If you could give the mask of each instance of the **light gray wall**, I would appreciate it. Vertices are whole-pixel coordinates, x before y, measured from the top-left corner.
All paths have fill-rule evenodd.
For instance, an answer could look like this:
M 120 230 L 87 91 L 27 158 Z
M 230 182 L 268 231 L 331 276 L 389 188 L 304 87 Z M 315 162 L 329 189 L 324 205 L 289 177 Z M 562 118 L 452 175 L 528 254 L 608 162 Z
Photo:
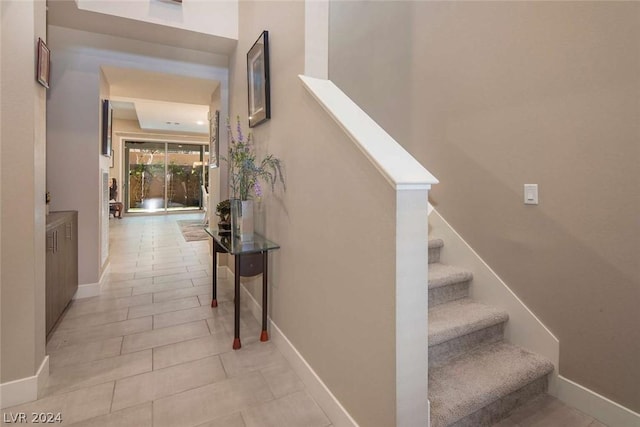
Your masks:
M 33 73 L 36 62 L 35 52 L 38 38 L 46 39 L 45 16 L 45 2 L 21 1 L 4 1 L 0 3 L 2 24 L 0 28 L 2 60 L 0 64 L 0 108 L 2 112 L 0 130 L 1 174 L 0 183 L 1 229 L 0 270 L 1 319 L 0 342 L 0 382 L 7 382 L 35 375 L 45 356 L 45 212 L 45 136 L 46 90 L 38 84 Z
M 639 412 L 640 298 L 640 190 L 640 4 L 631 2 L 335 2 L 330 4 L 330 78 L 441 180 L 430 195 L 436 208 L 560 339 L 560 374 Z M 539 183 L 540 205 L 523 205 L 523 183 Z
M 304 72 L 304 2 L 240 2 L 239 44 L 230 62 L 230 109 L 232 120 L 239 114 L 247 132 L 247 94 L 246 53 L 264 29 L 269 29 L 272 119 L 252 129 L 259 154 L 269 152 L 282 159 L 285 170 L 286 191 L 267 192 L 257 222 L 259 230 L 282 246 L 270 256 L 270 316 L 357 422 L 368 427 L 387 427 L 395 424 L 395 271 L 390 260 L 395 258 L 395 247 L 387 244 L 395 241 L 395 192 L 338 126 L 303 87 L 297 76 Z M 260 286 L 247 279 L 249 290 L 260 300 Z
M 48 101 L 49 112 L 48 117 L 47 185 L 52 194 L 52 210 L 79 210 L 79 284 L 98 283 L 101 272 L 100 257 L 100 168 L 109 169 L 109 159 L 100 155 L 100 66 L 129 68 L 217 80 L 226 86 L 228 73 L 226 57 L 203 52 L 165 46 L 110 36 L 51 26 L 49 30 L 50 44 L 55 61 L 52 68 L 52 87 Z

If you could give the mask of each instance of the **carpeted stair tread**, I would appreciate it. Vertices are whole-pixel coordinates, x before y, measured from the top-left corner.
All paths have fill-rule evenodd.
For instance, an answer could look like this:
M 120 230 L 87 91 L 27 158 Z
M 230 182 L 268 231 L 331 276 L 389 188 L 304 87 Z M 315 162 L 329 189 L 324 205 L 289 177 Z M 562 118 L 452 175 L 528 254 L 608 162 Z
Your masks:
M 429 397 L 431 404 L 431 423 L 433 427 L 447 426 L 516 391 L 552 372 L 554 366 L 543 358 L 521 348 L 501 342 L 480 347 L 456 358 L 441 366 L 429 369 Z
M 460 267 L 438 263 L 430 263 L 428 269 L 428 288 L 431 289 L 462 282 L 470 281 L 473 277 L 472 273 Z
M 508 315 L 505 311 L 492 307 L 476 303 L 468 298 L 462 299 L 439 305 L 429 309 L 428 316 L 428 342 L 430 347 L 471 333 L 504 322 L 508 321 Z

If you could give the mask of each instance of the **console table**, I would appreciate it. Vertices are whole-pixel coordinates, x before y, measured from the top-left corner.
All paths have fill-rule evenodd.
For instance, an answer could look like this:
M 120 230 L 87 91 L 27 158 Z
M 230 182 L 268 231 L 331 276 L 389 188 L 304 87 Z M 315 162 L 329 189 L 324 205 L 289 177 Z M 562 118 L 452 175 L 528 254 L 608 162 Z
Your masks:
M 213 228 L 205 228 L 206 232 L 213 238 L 213 246 L 212 255 L 213 259 L 212 296 L 211 307 L 217 307 L 217 253 L 228 253 L 234 256 L 235 269 L 234 282 L 234 339 L 232 347 L 235 350 L 241 348 L 240 333 L 240 277 L 250 277 L 262 274 L 263 293 L 262 302 L 262 329 L 260 341 L 269 341 L 267 329 L 268 263 L 268 254 L 270 250 L 280 249 L 279 245 L 256 233 L 251 242 L 243 242 L 237 237 L 232 237 L 229 233 L 220 235 L 218 230 Z

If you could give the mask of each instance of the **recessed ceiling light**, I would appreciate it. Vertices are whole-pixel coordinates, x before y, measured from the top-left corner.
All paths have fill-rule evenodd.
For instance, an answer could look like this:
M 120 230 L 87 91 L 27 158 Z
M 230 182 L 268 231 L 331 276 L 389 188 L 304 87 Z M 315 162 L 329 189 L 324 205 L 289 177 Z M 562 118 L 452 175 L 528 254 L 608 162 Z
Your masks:
M 198 125 L 203 125 L 204 123 L 204 121 L 199 120 L 195 123 Z

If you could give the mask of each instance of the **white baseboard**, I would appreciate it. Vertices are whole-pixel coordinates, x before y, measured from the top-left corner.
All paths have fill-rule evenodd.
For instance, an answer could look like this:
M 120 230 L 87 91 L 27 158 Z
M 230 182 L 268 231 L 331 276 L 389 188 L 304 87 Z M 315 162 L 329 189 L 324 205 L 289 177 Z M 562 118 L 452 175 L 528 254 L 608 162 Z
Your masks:
M 268 321 L 268 327 L 271 341 L 273 342 L 290 364 L 295 373 L 300 377 L 307 390 L 330 419 L 334 427 L 359 427 L 356 422 L 333 394 L 322 380 L 289 340 L 273 321 L 269 316 Z M 258 322 L 262 322 L 262 307 L 242 283 L 241 286 L 241 300 L 249 309 Z M 234 280 L 234 273 L 226 266 L 226 274 L 229 280 Z
M 32 376 L 0 384 L 0 408 L 6 408 L 37 400 L 40 390 L 42 390 L 49 376 L 49 356 L 46 354 L 36 374 Z
M 85 284 L 79 285 L 77 290 L 73 298 L 74 300 L 79 299 L 97 296 L 100 295 L 101 287 L 101 283 L 92 283 L 90 284 Z
M 557 397 L 564 402 L 610 427 L 640 427 L 640 414 L 622 406 L 615 402 L 560 375 L 558 377 Z

